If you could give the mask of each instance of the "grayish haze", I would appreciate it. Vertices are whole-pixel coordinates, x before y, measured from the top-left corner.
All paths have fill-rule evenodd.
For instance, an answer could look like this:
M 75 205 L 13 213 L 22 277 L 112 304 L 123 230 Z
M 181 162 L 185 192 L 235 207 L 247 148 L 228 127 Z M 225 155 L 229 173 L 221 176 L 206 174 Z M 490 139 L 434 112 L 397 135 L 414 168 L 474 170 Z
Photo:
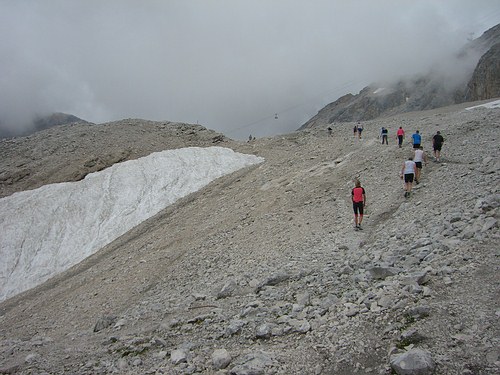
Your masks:
M 35 116 L 56 112 L 70 113 L 89 121 L 99 123 L 127 118 L 138 118 L 196 123 L 221 132 L 232 138 L 246 138 L 250 134 L 258 137 L 294 131 L 326 104 L 349 92 L 354 93 L 374 81 L 388 80 L 429 70 L 454 53 L 472 37 L 479 37 L 484 31 L 500 22 L 500 0 L 302 0 L 14 0 L 0 0 L 0 126 L 4 128 L 23 127 Z

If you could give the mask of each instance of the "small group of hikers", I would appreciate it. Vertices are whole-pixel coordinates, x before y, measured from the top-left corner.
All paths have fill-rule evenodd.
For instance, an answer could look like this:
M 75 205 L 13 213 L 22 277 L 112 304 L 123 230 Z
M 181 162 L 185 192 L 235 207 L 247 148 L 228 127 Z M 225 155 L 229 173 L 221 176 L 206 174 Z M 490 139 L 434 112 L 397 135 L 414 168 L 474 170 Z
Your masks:
M 428 160 L 421 144 L 422 138 L 418 129 L 412 136 L 412 140 L 414 153 L 403 163 L 400 175 L 401 179 L 404 179 L 404 184 L 405 198 L 409 198 L 412 192 L 413 182 L 419 185 L 422 168 L 422 164 L 427 165 Z M 433 136 L 432 140 L 434 156 L 434 161 L 441 162 L 440 155 L 444 139 L 439 130 L 437 133 Z
M 400 126 L 397 131 L 396 134 L 397 139 L 399 148 L 402 148 L 403 143 L 405 135 L 404 129 Z M 379 139 L 380 137 L 382 141 L 382 144 L 384 144 L 388 145 L 388 129 L 384 127 L 382 127 L 380 131 Z
M 384 144 L 388 145 L 388 129 L 384 127 L 382 127 L 380 131 L 379 138 L 381 139 L 381 143 Z M 403 143 L 405 133 L 402 127 L 399 127 L 399 128 L 396 133 L 399 147 L 401 148 Z
M 418 145 L 418 148 L 414 148 L 414 153 L 403 164 L 400 175 L 401 179 L 404 179 L 404 184 L 405 198 L 409 198 L 411 194 L 413 183 L 419 184 L 423 164 L 426 165 L 428 161 L 427 156 L 424 152 L 422 146 Z
M 361 137 L 363 129 L 363 125 L 359 122 L 354 126 L 353 130 L 354 134 L 354 138 L 358 137 L 358 139 L 361 139 Z
M 432 141 L 434 156 L 435 161 L 440 162 L 440 155 L 442 146 L 444 142 L 444 139 L 438 130 L 437 133 L 433 136 Z M 412 136 L 412 140 L 411 141 L 413 145 L 413 149 L 419 149 L 421 145 L 422 141 L 421 135 L 418 129 Z M 399 148 L 402 148 L 403 143 L 405 135 L 404 129 L 400 126 L 397 131 L 396 135 L 397 135 L 398 144 Z M 382 139 L 382 144 L 388 144 L 388 129 L 382 126 L 379 137 Z
M 404 197 L 409 198 L 411 194 L 414 182 L 420 184 L 421 173 L 423 165 L 427 165 L 428 159 L 422 147 L 422 138 L 418 129 L 412 136 L 413 150 L 413 154 L 403 163 L 400 176 L 404 181 Z M 364 211 L 366 204 L 366 193 L 359 180 L 356 177 L 354 187 L 351 192 L 354 214 L 355 230 L 362 230 L 361 224 L 363 219 Z M 444 139 L 439 130 L 432 138 L 434 156 L 434 161 L 440 162 L 440 155 Z M 402 147 L 404 136 L 404 130 L 400 126 L 397 134 L 399 147 Z M 383 127 L 380 134 L 382 138 L 382 144 L 387 144 L 387 129 Z

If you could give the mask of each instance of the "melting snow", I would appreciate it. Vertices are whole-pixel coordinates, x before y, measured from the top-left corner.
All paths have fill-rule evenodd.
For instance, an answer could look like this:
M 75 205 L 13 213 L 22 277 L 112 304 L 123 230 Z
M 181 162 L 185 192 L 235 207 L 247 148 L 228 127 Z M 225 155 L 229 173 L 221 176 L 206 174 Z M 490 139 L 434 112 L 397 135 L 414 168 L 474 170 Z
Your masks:
M 0 200 L 0 226 L 2 230 L 0 241 L 0 301 L 33 287 L 78 263 L 118 237 L 179 199 L 201 188 L 217 178 L 247 166 L 262 162 L 263 158 L 238 153 L 223 147 L 189 148 L 159 152 L 140 159 L 121 163 L 97 173 L 89 174 L 83 181 L 48 185 L 35 190 L 20 192 Z
M 480 108 L 500 108 L 500 100 L 495 100 L 497 101 L 494 101 L 480 105 L 475 106 L 466 108 L 466 110 L 470 110 Z

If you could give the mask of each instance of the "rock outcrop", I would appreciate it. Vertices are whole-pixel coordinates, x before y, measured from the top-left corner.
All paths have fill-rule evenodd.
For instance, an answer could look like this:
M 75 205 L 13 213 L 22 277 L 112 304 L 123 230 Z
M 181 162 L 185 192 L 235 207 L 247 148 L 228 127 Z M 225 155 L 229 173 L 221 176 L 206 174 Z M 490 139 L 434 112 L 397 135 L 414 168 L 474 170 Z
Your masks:
M 467 92 L 466 99 L 469 101 L 474 101 L 500 97 L 500 43 L 498 43 L 489 49 L 489 51 L 482 56 L 467 87 Z

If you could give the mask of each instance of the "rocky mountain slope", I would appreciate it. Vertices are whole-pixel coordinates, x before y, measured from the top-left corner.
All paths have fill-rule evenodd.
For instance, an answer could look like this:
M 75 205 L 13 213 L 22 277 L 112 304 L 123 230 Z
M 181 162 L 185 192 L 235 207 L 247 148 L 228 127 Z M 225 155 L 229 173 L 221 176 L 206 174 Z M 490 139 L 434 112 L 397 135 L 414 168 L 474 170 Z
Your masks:
M 412 78 L 401 79 L 395 83 L 375 83 L 365 88 L 355 95 L 347 94 L 320 110 L 318 114 L 302 125 L 300 129 L 305 129 L 317 123 L 329 122 L 327 123 L 370 120 L 379 117 L 414 111 L 431 109 L 468 101 L 483 100 L 500 96 L 500 61 L 498 53 L 500 38 L 500 24 L 488 30 L 480 37 L 467 43 L 452 61 L 445 61 L 441 63 L 445 68 L 437 69 L 425 74 L 421 73 Z
M 118 162 L 135 159 L 162 150 L 193 146 L 209 146 L 219 143 L 225 139 L 223 135 L 198 125 L 128 119 L 99 125 L 83 122 L 59 126 L 24 137 L 3 140 L 0 149 L 1 168 L 0 173 L 0 198 L 19 191 L 37 188 L 44 184 L 80 180 L 90 173 L 98 171 Z
M 498 208 L 500 204 L 499 179 L 500 164 L 498 142 L 500 115 L 498 109 L 465 110 L 466 104 L 432 111 L 410 113 L 364 123 L 363 140 L 352 138 L 351 123 L 339 124 L 328 137 L 325 122 L 305 131 L 242 143 L 221 138 L 202 128 L 134 120 L 133 128 L 125 121 L 101 127 L 67 126 L 54 128 L 26 138 L 2 142 L 2 172 L 23 168 L 36 172 L 36 177 L 14 181 L 2 190 L 4 194 L 77 175 L 87 160 L 102 160 L 106 153 L 136 157 L 153 150 L 191 145 L 208 146 L 215 140 L 220 145 L 264 157 L 265 162 L 222 178 L 183 199 L 144 222 L 80 264 L 40 286 L 0 303 L 0 373 L 37 374 L 341 374 L 492 374 L 500 372 Z M 445 137 L 442 163 L 429 162 L 411 199 L 404 199 L 399 172 L 411 149 L 407 142 L 400 150 L 393 137 L 400 125 L 409 133 L 419 128 L 428 153 L 432 135 L 439 129 Z M 359 177 L 369 196 L 363 231 L 354 231 L 350 193 L 355 177 Z M 390 130 L 390 145 L 381 145 L 377 136 L 382 125 Z

